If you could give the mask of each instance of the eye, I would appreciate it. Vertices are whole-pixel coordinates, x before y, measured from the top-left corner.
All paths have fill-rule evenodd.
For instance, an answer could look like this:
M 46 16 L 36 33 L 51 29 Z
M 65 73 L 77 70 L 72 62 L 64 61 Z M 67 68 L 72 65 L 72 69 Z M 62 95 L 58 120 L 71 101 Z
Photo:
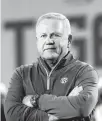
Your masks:
M 60 37 L 60 35 L 56 34 L 55 35 L 56 37 Z
M 55 33 L 51 35 L 53 36 L 51 37 L 60 37 L 60 35 Z
M 44 34 L 39 37 L 44 38 L 48 35 Z

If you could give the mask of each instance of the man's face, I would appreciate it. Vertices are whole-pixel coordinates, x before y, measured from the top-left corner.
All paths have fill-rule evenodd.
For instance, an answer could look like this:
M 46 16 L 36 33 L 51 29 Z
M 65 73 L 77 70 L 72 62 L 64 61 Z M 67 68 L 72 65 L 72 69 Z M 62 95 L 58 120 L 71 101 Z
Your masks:
M 56 59 L 60 56 L 67 53 L 68 51 L 67 44 L 68 46 L 68 35 L 66 31 L 65 33 L 65 28 L 63 22 L 64 21 L 52 19 L 45 19 L 41 21 L 40 22 L 38 25 L 36 30 L 37 44 L 38 51 L 41 57 L 45 59 Z

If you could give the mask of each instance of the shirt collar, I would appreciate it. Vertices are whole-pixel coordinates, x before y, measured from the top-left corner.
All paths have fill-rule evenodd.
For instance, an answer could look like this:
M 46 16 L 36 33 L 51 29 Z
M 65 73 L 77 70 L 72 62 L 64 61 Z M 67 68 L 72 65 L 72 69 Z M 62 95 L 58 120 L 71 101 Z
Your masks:
M 73 58 L 73 56 L 70 51 L 62 58 L 62 59 L 57 62 L 55 69 L 59 69 L 62 68 L 71 63 L 76 60 Z M 40 57 L 38 59 L 38 63 L 49 72 L 51 71 L 51 69 L 49 65 L 47 64 L 45 60 Z

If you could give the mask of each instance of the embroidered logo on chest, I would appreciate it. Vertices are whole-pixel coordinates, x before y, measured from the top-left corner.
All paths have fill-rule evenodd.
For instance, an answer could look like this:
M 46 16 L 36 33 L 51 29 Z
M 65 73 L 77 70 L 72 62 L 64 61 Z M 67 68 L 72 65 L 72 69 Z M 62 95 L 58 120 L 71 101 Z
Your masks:
M 68 78 L 66 77 L 62 77 L 64 78 L 61 78 L 60 82 L 63 84 L 67 83 L 68 82 Z

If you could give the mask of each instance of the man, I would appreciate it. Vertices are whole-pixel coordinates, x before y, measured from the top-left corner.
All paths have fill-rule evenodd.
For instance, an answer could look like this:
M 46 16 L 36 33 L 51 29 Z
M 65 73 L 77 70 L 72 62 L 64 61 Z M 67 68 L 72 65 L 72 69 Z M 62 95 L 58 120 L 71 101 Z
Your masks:
M 56 13 L 47 13 L 39 18 L 36 25 L 36 33 L 37 45 L 38 51 L 40 55 L 37 62 L 30 65 L 23 65 L 16 69 L 11 79 L 11 85 L 8 92 L 5 103 L 5 113 L 7 121 L 54 121 L 56 120 L 61 121 L 68 120 L 66 121 L 79 120 L 89 120 L 89 116 L 92 112 L 97 102 L 98 92 L 97 85 L 98 77 L 96 71 L 89 65 L 85 63 L 73 58 L 73 56 L 70 51 L 70 47 L 72 39 L 71 30 L 70 24 L 68 19 L 64 15 Z

